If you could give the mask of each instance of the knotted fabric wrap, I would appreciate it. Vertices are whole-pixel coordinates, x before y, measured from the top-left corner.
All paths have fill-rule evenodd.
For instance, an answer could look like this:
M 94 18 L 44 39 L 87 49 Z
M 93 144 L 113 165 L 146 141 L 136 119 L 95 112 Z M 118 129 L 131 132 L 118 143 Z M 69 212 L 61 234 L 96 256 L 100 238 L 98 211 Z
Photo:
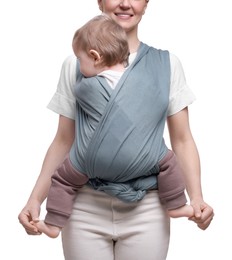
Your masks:
M 94 188 L 103 191 L 124 201 L 134 201 L 141 200 L 145 195 L 147 190 L 157 188 L 158 162 L 164 157 L 168 150 L 163 139 L 163 134 L 169 101 L 170 75 L 170 66 L 169 53 L 166 51 L 158 50 L 145 44 L 141 43 L 138 51 L 137 56 L 129 68 L 125 71 L 114 90 L 110 88 L 105 79 L 100 76 L 89 78 L 83 77 L 78 70 L 75 92 L 77 100 L 76 137 L 70 153 L 70 159 L 73 165 L 81 172 L 86 174 L 90 179 L 89 183 Z

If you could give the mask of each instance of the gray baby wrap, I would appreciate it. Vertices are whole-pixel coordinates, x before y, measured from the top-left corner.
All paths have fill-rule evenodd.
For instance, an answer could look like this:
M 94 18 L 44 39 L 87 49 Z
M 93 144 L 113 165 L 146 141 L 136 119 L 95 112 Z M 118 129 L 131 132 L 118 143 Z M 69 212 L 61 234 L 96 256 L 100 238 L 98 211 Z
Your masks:
M 165 156 L 167 149 L 163 138 L 163 134 L 169 101 L 170 75 L 170 69 L 169 52 L 158 50 L 141 43 L 136 58 L 120 79 L 115 89 L 111 88 L 103 77 L 99 76 L 88 78 L 83 77 L 78 70 L 75 92 L 77 103 L 76 126 L 76 137 L 70 153 L 70 157 L 71 161 L 77 170 L 87 175 L 91 186 L 96 189 L 101 190 L 124 201 L 136 201 L 143 198 L 147 190 L 157 188 L 157 180 L 156 176 L 159 171 L 158 162 Z

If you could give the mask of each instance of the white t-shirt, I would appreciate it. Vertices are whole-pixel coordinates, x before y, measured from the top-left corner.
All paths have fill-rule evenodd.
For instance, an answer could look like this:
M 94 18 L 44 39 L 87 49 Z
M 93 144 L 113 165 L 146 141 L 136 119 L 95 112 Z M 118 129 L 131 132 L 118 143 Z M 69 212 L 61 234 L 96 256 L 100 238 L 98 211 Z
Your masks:
M 115 89 L 115 88 L 117 84 L 124 72 L 125 71 L 119 71 L 109 70 L 105 70 L 103 71 L 97 75 L 102 76 L 106 79 L 106 80 L 111 88 L 114 89 Z
M 74 86 L 76 82 L 76 57 L 73 55 L 67 57 L 64 61 L 61 69 L 60 76 L 56 91 L 52 98 L 47 107 L 53 111 L 59 114 L 75 120 L 76 108 L 76 99 L 74 95 Z M 170 53 L 171 77 L 170 93 L 169 98 L 168 116 L 173 115 L 189 105 L 195 100 L 195 96 L 191 90 L 186 83 L 184 72 L 181 64 L 178 58 L 174 55 Z M 134 59 L 133 58 L 133 53 L 130 58 Z

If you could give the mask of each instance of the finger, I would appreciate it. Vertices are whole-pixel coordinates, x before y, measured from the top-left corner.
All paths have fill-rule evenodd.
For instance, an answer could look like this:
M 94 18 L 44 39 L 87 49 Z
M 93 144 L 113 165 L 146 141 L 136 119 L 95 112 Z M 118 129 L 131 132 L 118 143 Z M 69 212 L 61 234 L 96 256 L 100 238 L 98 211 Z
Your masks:
M 194 221 L 200 229 L 204 230 L 208 228 L 211 223 L 213 219 L 214 215 L 213 209 L 210 206 L 204 205 L 202 207 L 202 214 L 200 218 L 197 218 L 195 217 L 188 219 Z
M 213 219 L 214 215 L 213 209 L 211 207 L 207 206 L 203 208 L 202 211 L 202 219 L 205 220 L 209 220 L 211 221 Z
M 20 223 L 21 224 L 26 227 L 28 226 L 28 227 L 32 226 L 30 224 L 30 217 L 26 212 L 22 212 L 18 217 L 18 219 Z
M 41 232 L 38 231 L 26 230 L 26 233 L 29 235 L 41 235 Z
M 191 220 L 197 223 L 198 224 L 203 224 L 207 222 L 212 221 L 213 217 L 214 217 L 214 213 L 210 211 L 206 210 L 208 211 L 202 212 L 202 214 L 200 218 L 192 217 L 188 219 Z
M 212 214 L 210 215 L 206 218 L 205 219 L 200 221 L 201 220 L 195 221 L 196 222 L 198 227 L 203 230 L 207 229 L 211 223 L 213 219 L 214 215 L 215 214 Z
M 195 222 L 195 219 L 200 219 L 202 217 L 202 213 L 200 205 L 190 205 L 193 207 L 194 211 L 194 216 L 190 218 L 190 220 L 194 220 Z
M 37 209 L 32 209 L 30 213 L 31 217 L 31 218 L 34 222 L 38 222 L 39 220 L 39 213 Z
M 36 226 L 32 224 L 34 223 L 32 222 L 30 214 L 26 211 L 25 212 L 21 212 L 18 217 L 18 219 L 20 223 L 24 228 L 28 234 L 37 234 L 38 232 L 38 230 Z
M 208 220 L 202 223 L 198 223 L 197 225 L 200 229 L 205 230 L 208 228 L 211 223 L 212 219 Z
M 38 217 L 37 218 L 33 218 L 33 222 L 36 223 L 38 223 L 40 220 Z
M 40 235 L 41 233 L 38 229 L 36 225 L 32 220 L 31 223 L 30 221 L 31 227 L 30 228 L 26 227 L 25 229 L 27 233 L 27 234 L 34 235 Z

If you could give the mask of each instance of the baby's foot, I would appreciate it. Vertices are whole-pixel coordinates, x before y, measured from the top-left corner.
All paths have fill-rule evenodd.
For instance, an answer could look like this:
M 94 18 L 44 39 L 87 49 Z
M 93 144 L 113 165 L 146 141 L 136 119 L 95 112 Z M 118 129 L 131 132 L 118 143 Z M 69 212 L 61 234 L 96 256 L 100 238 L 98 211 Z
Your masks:
M 184 217 L 188 217 L 188 218 L 193 216 L 194 215 L 194 211 L 192 206 L 188 205 L 185 205 L 181 207 L 173 210 L 168 210 L 168 212 L 169 216 L 173 218 Z

